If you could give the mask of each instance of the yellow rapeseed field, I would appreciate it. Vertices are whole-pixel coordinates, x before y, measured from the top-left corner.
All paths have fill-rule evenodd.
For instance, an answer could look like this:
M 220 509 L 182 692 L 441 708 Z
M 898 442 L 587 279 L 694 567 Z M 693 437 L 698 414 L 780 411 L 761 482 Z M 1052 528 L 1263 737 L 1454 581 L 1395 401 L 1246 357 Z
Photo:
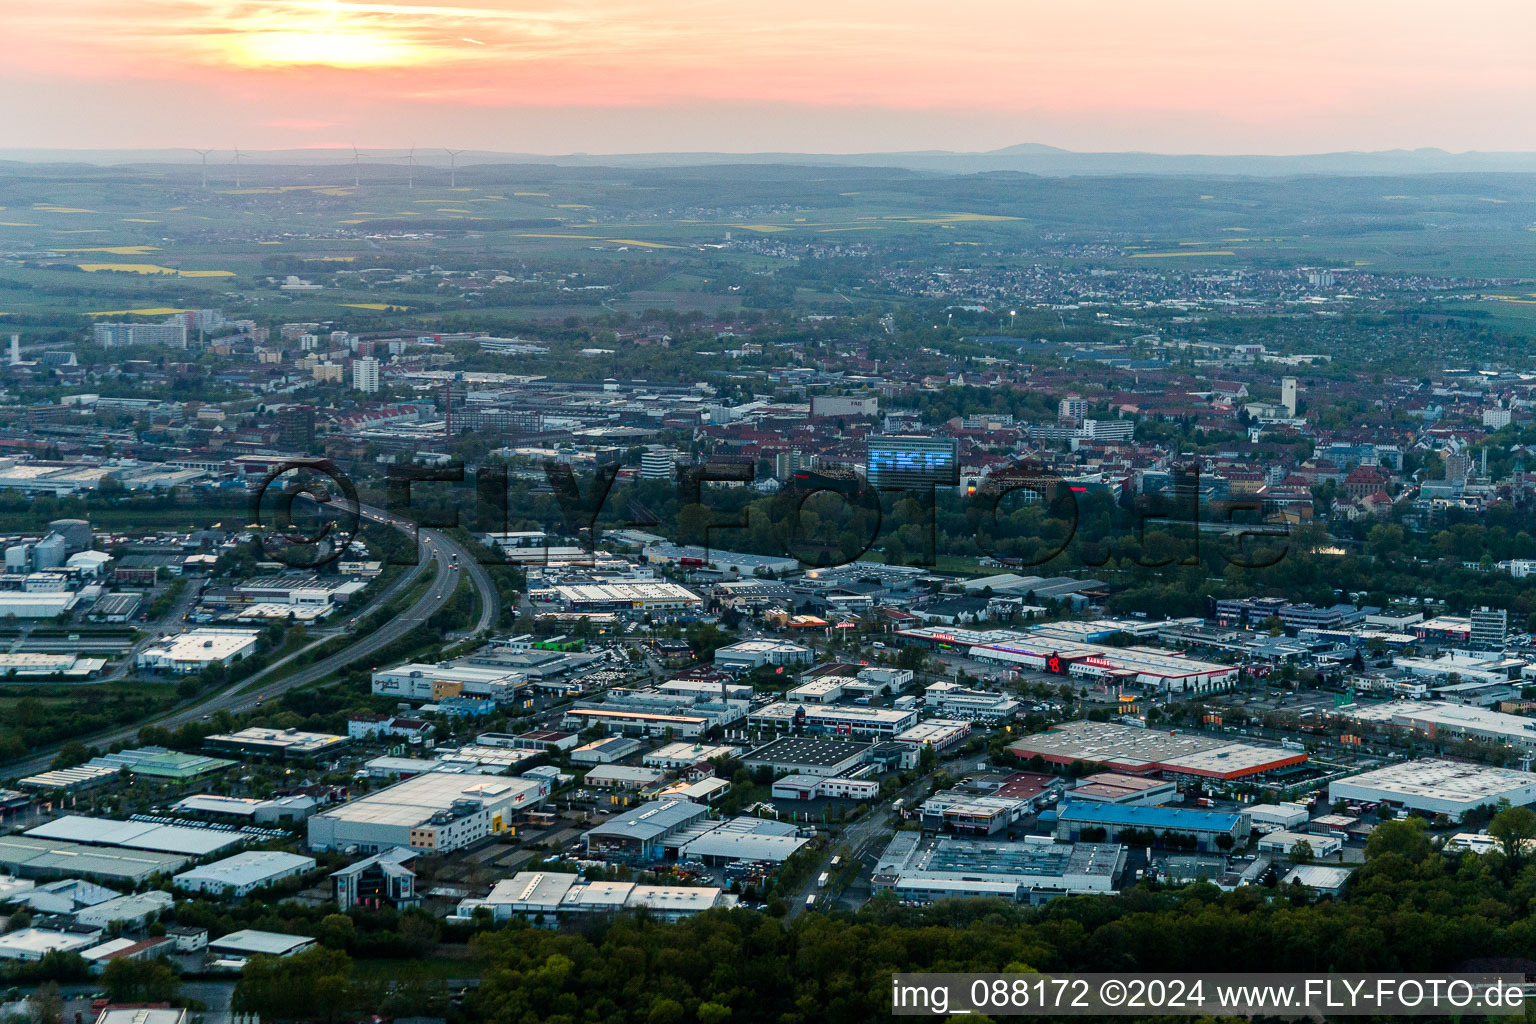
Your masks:
M 142 256 L 147 255 L 152 251 L 156 251 L 160 247 L 148 245 L 126 245 L 122 246 L 114 246 L 57 248 L 52 251 L 67 253 L 76 252 L 93 252 L 124 256 Z
M 155 264 L 109 263 L 84 263 L 77 266 L 82 270 L 88 272 L 118 272 L 151 275 L 167 275 L 191 278 L 234 277 L 234 272 L 226 270 L 180 270 Z

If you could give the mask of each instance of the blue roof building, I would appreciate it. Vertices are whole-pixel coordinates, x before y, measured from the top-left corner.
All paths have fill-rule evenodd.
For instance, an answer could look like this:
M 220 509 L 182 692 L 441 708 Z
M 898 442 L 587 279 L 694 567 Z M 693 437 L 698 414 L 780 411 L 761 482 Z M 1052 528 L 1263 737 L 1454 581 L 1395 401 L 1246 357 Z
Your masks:
M 1098 839 L 1096 830 L 1104 830 L 1103 841 L 1117 842 L 1124 832 L 1151 833 L 1156 836 L 1178 836 L 1193 840 L 1196 850 L 1220 849 L 1220 836 L 1228 835 L 1234 845 L 1246 838 L 1252 828 L 1247 815 L 1239 812 L 1222 812 L 1164 807 L 1105 804 L 1070 801 L 1057 808 L 1057 838 L 1069 841 L 1082 841 L 1085 831 Z

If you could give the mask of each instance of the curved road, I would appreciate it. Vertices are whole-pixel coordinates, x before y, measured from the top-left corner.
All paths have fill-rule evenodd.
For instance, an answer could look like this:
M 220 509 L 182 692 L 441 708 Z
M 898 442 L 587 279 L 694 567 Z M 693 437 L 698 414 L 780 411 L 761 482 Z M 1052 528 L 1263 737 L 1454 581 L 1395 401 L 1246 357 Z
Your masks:
M 344 649 L 255 691 L 252 686 L 324 639 L 320 639 L 257 673 L 168 713 L 79 740 L 100 747 L 119 741 L 131 741 L 144 725 L 158 725 L 173 728 L 221 710 L 240 712 L 256 708 L 257 701 L 317 682 L 386 647 L 421 626 L 450 600 L 466 572 L 479 594 L 480 614 L 473 633 L 485 632 L 495 622 L 500 610 L 497 592 L 485 570 L 462 545 L 434 530 L 419 530 L 422 558 L 353 619 L 365 618 L 414 584 L 430 565 L 435 571 L 436 581 L 406 611 Z M 47 770 L 60 747 L 56 745 L 4 766 L 7 776 L 24 776 Z M 360 507 L 362 517 L 409 532 L 416 528 L 402 517 L 365 505 Z

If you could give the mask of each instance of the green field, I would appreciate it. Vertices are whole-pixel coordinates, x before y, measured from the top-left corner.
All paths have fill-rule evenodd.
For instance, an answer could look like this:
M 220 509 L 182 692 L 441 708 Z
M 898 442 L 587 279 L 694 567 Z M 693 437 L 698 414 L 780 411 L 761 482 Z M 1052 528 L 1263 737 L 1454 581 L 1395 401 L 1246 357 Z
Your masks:
M 0 170 L 0 329 L 18 329 L 27 340 L 78 337 L 98 315 L 153 317 L 165 310 L 212 307 L 265 322 L 332 321 L 357 330 L 514 329 L 529 322 L 674 309 L 716 315 L 791 302 L 804 310 L 846 314 L 909 300 L 869 284 L 869 268 L 921 265 L 963 274 L 965 268 L 1102 267 L 1116 274 L 1182 275 L 1322 266 L 1449 277 L 1528 277 L 1536 265 L 1536 187 L 1519 175 L 1241 179 L 1163 178 L 1038 178 L 1020 174 L 938 175 L 879 168 L 712 167 L 632 169 L 491 165 L 462 169 L 455 189 L 440 170 L 421 172 L 416 189 L 406 187 L 404 168 L 364 164 L 361 187 L 352 187 L 349 162 L 330 167 L 245 166 L 238 190 L 230 167 L 212 167 L 206 190 L 191 166 L 88 169 L 66 175 L 20 166 Z M 428 264 L 467 275 L 500 271 L 504 279 L 466 287 L 409 273 Z M 288 274 L 322 286 L 312 293 L 280 290 Z M 1501 319 L 1525 331 L 1525 314 L 1501 309 Z

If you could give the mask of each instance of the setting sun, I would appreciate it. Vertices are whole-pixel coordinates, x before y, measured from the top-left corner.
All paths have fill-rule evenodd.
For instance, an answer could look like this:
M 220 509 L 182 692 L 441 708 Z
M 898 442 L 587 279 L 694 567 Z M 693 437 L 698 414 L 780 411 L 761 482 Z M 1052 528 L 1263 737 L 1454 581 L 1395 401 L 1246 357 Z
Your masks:
M 236 63 L 249 66 L 314 65 L 350 68 L 389 67 L 414 63 L 420 56 L 419 48 L 379 33 L 354 30 L 275 30 L 251 32 L 234 37 L 230 42 L 231 55 Z

